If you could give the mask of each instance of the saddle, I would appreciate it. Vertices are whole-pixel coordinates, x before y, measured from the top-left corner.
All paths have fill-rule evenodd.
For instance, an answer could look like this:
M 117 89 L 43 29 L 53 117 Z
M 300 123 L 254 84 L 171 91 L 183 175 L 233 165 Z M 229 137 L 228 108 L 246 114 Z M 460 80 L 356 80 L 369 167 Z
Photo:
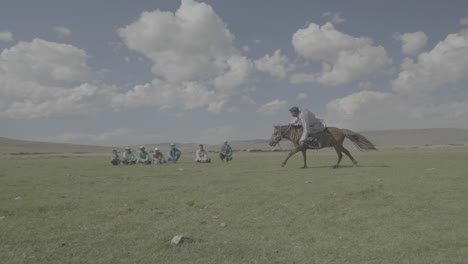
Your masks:
M 329 137 L 328 136 L 329 134 L 326 129 L 322 131 L 316 133 L 310 134 L 309 134 L 307 138 L 304 140 L 304 144 L 309 148 L 312 149 L 320 149 L 328 145 L 328 141 Z

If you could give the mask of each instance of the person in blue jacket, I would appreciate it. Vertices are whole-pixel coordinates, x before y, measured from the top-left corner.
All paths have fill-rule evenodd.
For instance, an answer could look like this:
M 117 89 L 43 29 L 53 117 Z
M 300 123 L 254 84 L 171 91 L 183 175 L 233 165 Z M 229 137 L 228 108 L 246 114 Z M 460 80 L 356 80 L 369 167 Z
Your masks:
M 232 160 L 232 149 L 230 145 L 229 146 L 227 139 L 222 146 L 219 154 L 220 158 L 224 163 L 224 161 L 228 162 Z
M 168 163 L 176 163 L 179 159 L 180 158 L 182 153 L 181 152 L 179 149 L 178 150 L 173 142 L 171 145 L 170 151 L 169 149 L 168 154 Z

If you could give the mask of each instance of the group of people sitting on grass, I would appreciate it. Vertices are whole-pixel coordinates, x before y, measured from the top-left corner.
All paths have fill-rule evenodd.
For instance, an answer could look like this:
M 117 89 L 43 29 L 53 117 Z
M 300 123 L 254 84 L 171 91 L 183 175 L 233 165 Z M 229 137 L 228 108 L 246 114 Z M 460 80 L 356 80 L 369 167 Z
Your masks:
M 111 164 L 116 165 L 123 164 L 125 165 L 142 164 L 146 165 L 153 164 L 157 165 L 167 163 L 176 163 L 180 159 L 182 152 L 174 145 L 176 144 L 172 144 L 167 154 L 167 161 L 162 152 L 156 147 L 151 154 L 147 152 L 145 146 L 140 146 L 139 151 L 135 156 L 129 147 L 126 147 L 122 155 L 122 158 L 120 158 L 119 153 L 117 149 L 113 149 L 112 152 Z M 195 162 L 200 163 L 210 163 L 211 159 L 209 158 L 208 153 L 204 148 L 203 144 L 200 144 L 199 147 L 195 153 Z M 232 160 L 232 149 L 228 143 L 228 141 L 225 141 L 220 150 L 219 155 L 220 159 L 224 162 L 224 161 L 228 162 Z

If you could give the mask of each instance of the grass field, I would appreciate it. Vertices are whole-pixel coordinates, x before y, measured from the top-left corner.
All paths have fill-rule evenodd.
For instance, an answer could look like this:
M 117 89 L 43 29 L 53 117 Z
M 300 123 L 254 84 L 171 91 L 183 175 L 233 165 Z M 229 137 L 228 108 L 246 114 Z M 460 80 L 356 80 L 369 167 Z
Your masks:
M 286 153 L 238 153 L 232 163 L 193 164 L 192 154 L 184 156 L 180 164 L 163 166 L 110 166 L 107 157 L 37 156 L 15 156 L 5 155 L 0 158 L 0 221 L 0 263 L 263 263 L 468 263 L 468 149 L 464 148 L 418 149 L 389 150 L 367 153 L 352 152 L 360 163 L 360 167 L 352 167 L 349 160 L 344 158 L 341 169 L 329 169 L 336 162 L 336 155 L 331 152 L 309 152 L 309 169 L 298 169 L 303 164 L 299 155 L 293 157 L 285 168 L 279 168 Z M 171 237 L 183 233 L 194 241 L 176 246 L 170 244 Z

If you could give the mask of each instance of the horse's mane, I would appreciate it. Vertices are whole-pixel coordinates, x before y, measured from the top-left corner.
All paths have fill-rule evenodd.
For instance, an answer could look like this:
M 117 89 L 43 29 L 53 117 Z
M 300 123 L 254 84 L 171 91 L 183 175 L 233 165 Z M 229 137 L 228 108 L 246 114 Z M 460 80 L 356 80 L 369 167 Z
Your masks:
M 281 133 L 285 133 L 281 135 L 284 137 L 284 138 L 289 140 L 295 144 L 295 145 L 299 143 L 299 140 L 302 135 L 303 129 L 304 128 L 300 125 L 296 126 L 290 125 L 278 125 L 274 127 L 280 129 Z
M 288 128 L 291 127 L 289 128 L 294 129 L 296 130 L 304 128 L 301 126 L 303 125 L 276 125 L 275 128 L 284 129 L 284 128 Z

